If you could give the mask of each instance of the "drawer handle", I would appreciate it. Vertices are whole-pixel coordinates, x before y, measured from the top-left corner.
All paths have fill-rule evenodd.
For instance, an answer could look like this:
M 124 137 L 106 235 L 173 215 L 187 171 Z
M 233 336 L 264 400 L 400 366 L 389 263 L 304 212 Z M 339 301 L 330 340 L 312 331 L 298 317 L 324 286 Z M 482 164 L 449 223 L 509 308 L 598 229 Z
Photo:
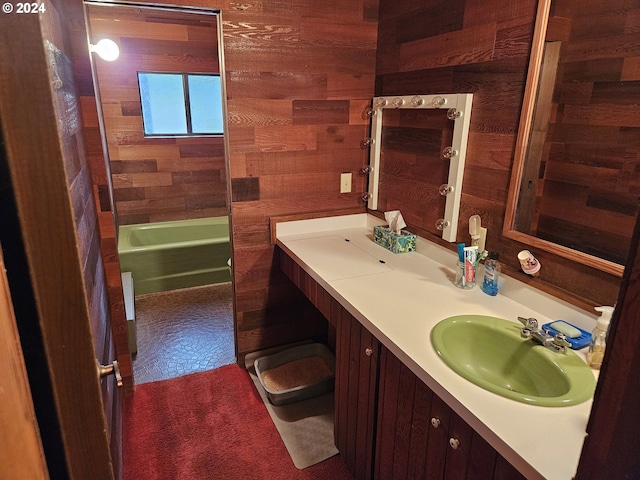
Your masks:
M 449 444 L 451 447 L 451 448 L 455 450 L 459 448 L 460 446 L 460 442 L 458 439 L 454 438 L 450 438 L 449 440 Z
M 440 424 L 441 426 L 441 420 L 439 419 L 440 418 L 435 417 L 431 418 L 431 425 L 435 428 L 439 428 Z
M 367 356 L 371 356 L 373 352 L 371 348 L 366 348 L 365 351 L 365 355 Z

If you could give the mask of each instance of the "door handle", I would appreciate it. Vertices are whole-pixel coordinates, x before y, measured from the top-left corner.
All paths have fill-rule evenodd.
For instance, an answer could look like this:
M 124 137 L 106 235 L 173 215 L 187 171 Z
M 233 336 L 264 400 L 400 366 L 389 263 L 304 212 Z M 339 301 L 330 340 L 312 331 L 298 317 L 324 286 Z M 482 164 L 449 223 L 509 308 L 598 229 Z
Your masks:
M 117 360 L 114 360 L 112 364 L 104 365 L 98 364 L 98 373 L 100 378 L 102 378 L 109 375 L 114 374 L 116 379 L 116 383 L 118 387 L 123 387 L 123 381 L 120 372 Z

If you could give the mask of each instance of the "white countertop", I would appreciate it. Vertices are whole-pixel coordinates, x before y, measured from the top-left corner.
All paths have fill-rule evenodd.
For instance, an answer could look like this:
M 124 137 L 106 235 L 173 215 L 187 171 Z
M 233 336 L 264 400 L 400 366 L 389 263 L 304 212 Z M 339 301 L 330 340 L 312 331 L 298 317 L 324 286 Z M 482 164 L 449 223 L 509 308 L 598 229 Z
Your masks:
M 419 237 L 416 252 L 396 255 L 375 244 L 372 239 L 372 228 L 385 222 L 371 215 L 352 215 L 279 223 L 276 227 L 278 245 L 291 256 L 321 285 L 456 412 L 479 433 L 503 456 L 528 478 L 568 480 L 574 477 L 579 460 L 592 401 L 569 407 L 538 407 L 510 400 L 478 387 L 455 373 L 437 355 L 430 342 L 430 331 L 441 319 L 460 314 L 491 315 L 517 321 L 517 316 L 534 317 L 542 324 L 558 319 L 563 319 L 588 331 L 595 326 L 595 316 L 509 277 L 503 276 L 500 281 L 500 293 L 494 297 L 484 294 L 478 286 L 470 290 L 461 290 L 452 284 L 457 256 L 454 252 Z M 583 358 L 586 349 L 576 352 Z

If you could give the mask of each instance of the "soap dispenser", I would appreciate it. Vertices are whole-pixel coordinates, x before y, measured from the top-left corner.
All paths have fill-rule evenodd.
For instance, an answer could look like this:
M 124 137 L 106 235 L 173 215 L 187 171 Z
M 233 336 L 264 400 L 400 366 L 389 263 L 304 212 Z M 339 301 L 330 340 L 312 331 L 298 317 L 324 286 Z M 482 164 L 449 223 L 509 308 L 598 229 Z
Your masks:
M 614 307 L 609 306 L 595 307 L 594 309 L 602 313 L 601 315 L 597 320 L 596 328 L 593 330 L 587 354 L 587 362 L 591 368 L 600 369 L 603 361 L 606 345 L 608 329 L 612 315 L 614 311 Z

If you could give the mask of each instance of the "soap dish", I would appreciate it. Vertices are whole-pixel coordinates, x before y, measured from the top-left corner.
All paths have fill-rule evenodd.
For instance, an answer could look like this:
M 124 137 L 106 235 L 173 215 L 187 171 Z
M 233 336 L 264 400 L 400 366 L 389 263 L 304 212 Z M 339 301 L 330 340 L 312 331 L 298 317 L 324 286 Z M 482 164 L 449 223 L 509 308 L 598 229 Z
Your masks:
M 589 345 L 591 337 L 591 332 L 586 331 L 570 323 L 563 320 L 555 320 L 546 324 L 542 325 L 542 329 L 548 329 L 551 335 L 555 335 L 559 332 L 550 326 L 553 322 L 560 321 L 580 331 L 581 333 L 580 337 L 572 338 L 566 337 L 566 339 L 571 345 L 571 349 L 577 350 L 585 347 Z

